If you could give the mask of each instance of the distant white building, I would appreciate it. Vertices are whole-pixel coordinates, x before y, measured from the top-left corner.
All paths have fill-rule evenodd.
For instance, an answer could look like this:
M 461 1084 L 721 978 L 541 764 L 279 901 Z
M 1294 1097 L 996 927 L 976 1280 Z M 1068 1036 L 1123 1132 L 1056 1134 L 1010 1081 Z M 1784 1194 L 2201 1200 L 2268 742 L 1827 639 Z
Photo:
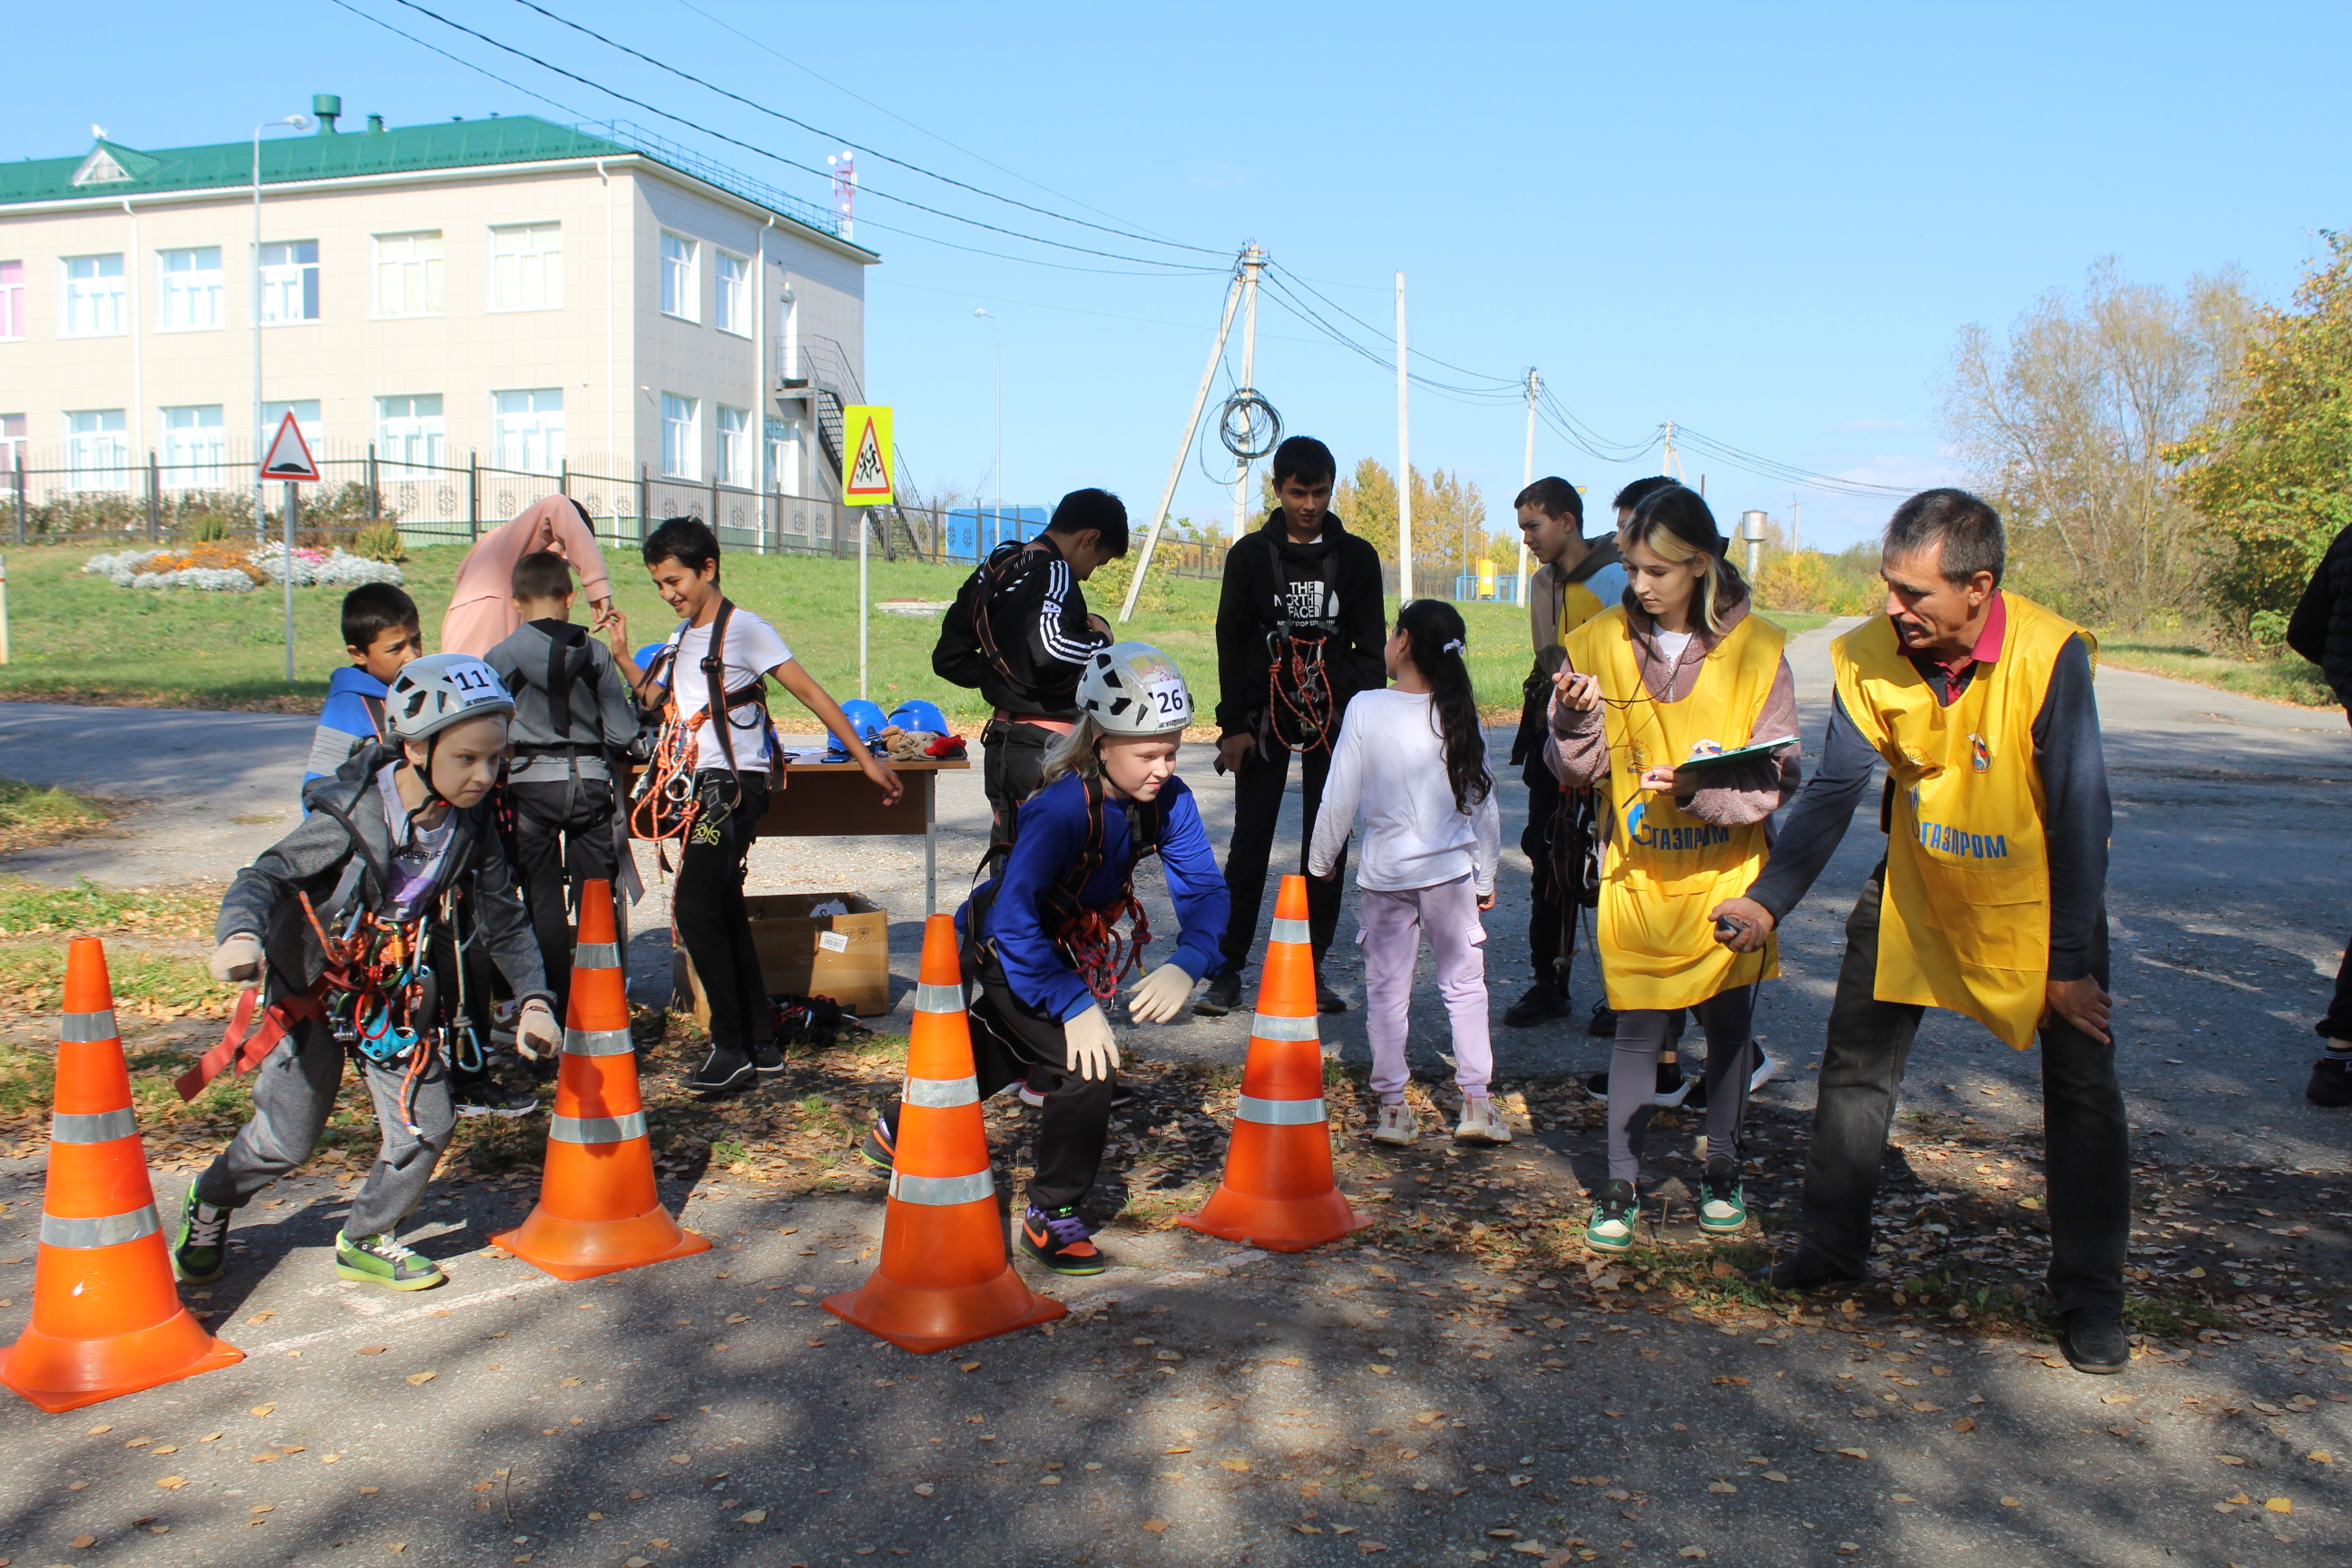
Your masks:
M 577 129 L 524 116 L 340 132 L 340 100 L 320 95 L 316 134 L 260 142 L 258 257 L 252 142 L 140 151 L 100 138 L 84 156 L 0 163 L 0 470 L 25 469 L 33 501 L 61 492 L 249 488 L 255 436 L 291 411 L 332 479 L 362 478 L 370 454 L 408 518 L 510 515 L 513 501 L 569 482 L 600 518 L 640 516 L 639 473 L 653 516 L 707 510 L 719 485 L 720 522 L 790 530 L 796 513 L 772 498 L 837 495 L 841 405 L 864 400 L 864 270 L 879 258 L 843 237 L 836 217 L 626 127 Z M 797 508 L 803 533 L 824 528 L 831 507 Z

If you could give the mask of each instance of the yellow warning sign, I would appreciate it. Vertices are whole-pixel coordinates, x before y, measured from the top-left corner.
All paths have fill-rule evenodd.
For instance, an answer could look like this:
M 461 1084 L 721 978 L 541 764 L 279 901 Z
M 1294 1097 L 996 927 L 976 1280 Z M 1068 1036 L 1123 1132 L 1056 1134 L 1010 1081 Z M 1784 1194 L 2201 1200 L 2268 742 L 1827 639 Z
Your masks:
M 851 455 L 844 480 L 844 504 L 854 506 L 882 504 L 892 501 L 895 456 L 892 436 L 892 407 L 885 405 L 847 405 L 844 411 L 845 450 Z

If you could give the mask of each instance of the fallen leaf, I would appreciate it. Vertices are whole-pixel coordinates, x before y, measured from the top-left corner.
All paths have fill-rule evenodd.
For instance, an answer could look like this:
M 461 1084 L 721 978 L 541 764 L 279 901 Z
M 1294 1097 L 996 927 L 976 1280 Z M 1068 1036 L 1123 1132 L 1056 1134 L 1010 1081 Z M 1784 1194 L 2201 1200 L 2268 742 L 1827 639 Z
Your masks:
M 1193 1451 L 1190 1447 L 1179 1446 L 1163 1449 L 1163 1455 L 1171 1456 L 1187 1454 Z
M 2289 1499 L 2283 1497 L 2274 1497 L 2266 1500 L 2263 1507 L 2270 1511 L 2284 1515 L 2292 1515 L 2294 1506 Z
M 752 1509 L 739 1516 L 739 1521 L 752 1524 L 763 1522 L 767 1517 L 767 1511 L 763 1509 Z
M 1228 1458 L 1219 1461 L 1221 1468 L 1238 1473 L 1247 1473 L 1251 1468 L 1250 1461 L 1243 1458 Z
M 109 1433 L 113 1429 L 110 1424 L 101 1424 L 87 1429 L 86 1435 L 97 1436 Z
M 691 1461 L 691 1454 L 679 1453 L 667 1456 L 674 1464 L 685 1465 Z
M 2012 1496 L 2001 1496 L 1999 1500 L 2001 1506 L 2009 1508 L 2017 1508 L 2021 1507 L 2021 1501 L 2019 1498 Z
M 2309 1452 L 2305 1457 L 2309 1461 L 2324 1464 L 2331 1464 L 2335 1461 L 2332 1453 L 2323 1449 L 2315 1449 Z
M 173 1475 L 158 1479 L 155 1483 L 160 1488 L 166 1489 L 179 1489 L 188 1484 L 185 1477 Z
M 1717 1481 L 1709 1483 L 1707 1489 L 1710 1493 L 1736 1494 L 1738 1490 L 1737 1487 L 1727 1482 Z
M 383 1353 L 389 1347 L 383 1345 L 374 1345 L 359 1348 L 354 1353 L 363 1356 L 372 1356 Z
M 1149 1519 L 1140 1522 L 1139 1528 L 1148 1532 L 1157 1535 L 1165 1532 L 1170 1527 L 1170 1521 L 1155 1519 Z
M 152 1456 L 158 1457 L 173 1453 L 179 1451 L 179 1445 L 167 1444 L 154 1447 L 150 1451 Z
M 85 1533 L 74 1537 L 69 1544 L 78 1549 L 87 1549 L 94 1545 L 97 1538 L 92 1534 Z
M 428 1370 L 408 1375 L 404 1381 L 414 1386 L 420 1386 L 435 1379 L 438 1375 L 436 1371 Z
M 1977 1423 L 1972 1417 L 1963 1416 L 1955 1420 L 1951 1425 L 1951 1429 L 1959 1433 L 1967 1433 L 1975 1430 Z
M 916 1484 L 913 1489 L 916 1495 L 926 1497 L 934 1496 L 936 1489 L 933 1483 L 923 1482 Z
M 1678 1552 L 1678 1556 L 1685 1559 L 1705 1559 L 1709 1555 L 1706 1549 L 1693 1545 L 1681 1548 Z
M 969 1373 L 980 1370 L 982 1363 L 978 1361 L 971 1361 L 960 1363 L 959 1370 L 963 1373 Z
M 1837 1450 L 1839 1454 L 1858 1459 L 1865 1459 L 1869 1458 L 1868 1452 L 1865 1448 L 1858 1447 L 1842 1447 Z
M 246 1321 L 249 1323 L 263 1323 L 277 1316 L 277 1311 L 272 1309 L 266 1309 L 248 1316 Z
M 257 1417 L 266 1417 L 272 1414 L 278 1406 L 275 1402 L 269 1402 L 252 1407 L 249 1414 Z

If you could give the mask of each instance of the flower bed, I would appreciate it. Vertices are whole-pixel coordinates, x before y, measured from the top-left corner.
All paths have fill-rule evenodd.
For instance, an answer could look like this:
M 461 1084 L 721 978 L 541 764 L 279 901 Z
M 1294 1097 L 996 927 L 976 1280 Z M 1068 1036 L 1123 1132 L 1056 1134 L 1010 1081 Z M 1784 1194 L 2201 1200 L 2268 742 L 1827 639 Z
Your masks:
M 83 564 L 83 572 L 105 576 L 118 586 L 131 588 L 183 588 L 199 591 L 240 593 L 287 580 L 287 563 L 282 547 L 246 550 L 215 542 L 175 550 L 139 552 L 94 556 Z M 376 581 L 399 585 L 404 579 L 397 566 L 332 549 L 297 548 L 292 553 L 291 573 L 293 585 L 348 588 Z

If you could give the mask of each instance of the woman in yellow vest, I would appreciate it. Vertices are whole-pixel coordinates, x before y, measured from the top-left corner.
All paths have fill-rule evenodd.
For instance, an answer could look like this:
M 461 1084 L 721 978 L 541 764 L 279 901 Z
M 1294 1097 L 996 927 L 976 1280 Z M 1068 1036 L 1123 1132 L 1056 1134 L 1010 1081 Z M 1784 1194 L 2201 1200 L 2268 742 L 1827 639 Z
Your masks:
M 1616 1014 L 1615 1047 L 1608 1081 L 1609 1173 L 1586 1230 L 1586 1245 L 1605 1254 L 1627 1251 L 1634 1237 L 1641 1152 L 1652 1107 L 1656 1062 L 1674 1011 L 1691 1008 L 1709 1041 L 1705 1080 L 1708 1156 L 1699 1222 L 1710 1233 L 1736 1233 L 1747 1219 L 1737 1162 L 1740 1127 L 1757 1054 L 1750 1026 L 1757 983 L 1779 972 L 1774 947 L 1736 952 L 1717 922 L 1717 906 L 1747 891 L 1769 854 L 1765 821 L 1799 785 L 1798 747 L 1680 777 L 1690 760 L 1796 735 L 1797 708 L 1780 629 L 1750 614 L 1750 598 L 1703 499 L 1679 484 L 1647 496 L 1621 531 L 1620 547 L 1630 582 L 1624 604 L 1591 620 L 1566 638 L 1567 663 L 1555 680 L 1547 756 L 1563 788 L 1599 788 L 1610 835 L 1595 932 L 1608 1003 Z

